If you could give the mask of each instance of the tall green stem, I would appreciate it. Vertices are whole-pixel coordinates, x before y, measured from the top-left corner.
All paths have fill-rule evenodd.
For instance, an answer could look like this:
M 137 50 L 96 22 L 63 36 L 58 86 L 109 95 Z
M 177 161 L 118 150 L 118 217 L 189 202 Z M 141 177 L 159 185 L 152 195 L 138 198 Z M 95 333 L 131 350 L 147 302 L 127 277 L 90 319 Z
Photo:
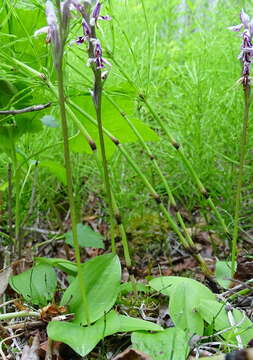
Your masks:
M 238 175 L 237 180 L 236 194 L 235 201 L 234 226 L 232 244 L 232 275 L 234 274 L 236 266 L 237 242 L 238 238 L 239 222 L 239 217 L 241 201 L 241 197 L 244 171 L 245 159 L 247 139 L 249 116 L 250 103 L 251 103 L 250 97 L 251 89 L 249 84 L 244 85 L 244 108 L 243 127 L 241 136 L 240 151 L 240 159 Z
M 113 230 L 115 225 L 115 222 L 113 205 L 111 188 L 108 165 L 106 155 L 104 138 L 103 134 L 102 119 L 101 115 L 102 97 L 102 89 L 101 70 L 96 69 L 94 72 L 95 77 L 94 90 L 94 101 L 96 113 L 97 124 L 98 128 L 100 145 L 101 151 L 103 170 L 106 193 L 109 208 L 111 228 L 112 227 L 111 232 L 112 252 L 116 253 L 115 239 Z
M 70 156 L 68 137 L 68 130 L 66 114 L 65 103 L 64 86 L 62 66 L 62 61 L 57 69 L 58 87 L 58 91 L 60 111 L 61 117 L 62 128 L 64 147 L 64 155 L 66 172 L 67 182 L 68 196 L 70 208 L 73 239 L 74 247 L 75 251 L 75 255 L 78 271 L 77 278 L 78 276 L 82 298 L 86 311 L 86 320 L 89 326 L 90 325 L 90 321 L 88 303 L 83 274 L 81 264 L 81 260 L 79 246 L 78 242 L 77 225 L 75 205 L 73 190 L 72 177 L 72 172 Z

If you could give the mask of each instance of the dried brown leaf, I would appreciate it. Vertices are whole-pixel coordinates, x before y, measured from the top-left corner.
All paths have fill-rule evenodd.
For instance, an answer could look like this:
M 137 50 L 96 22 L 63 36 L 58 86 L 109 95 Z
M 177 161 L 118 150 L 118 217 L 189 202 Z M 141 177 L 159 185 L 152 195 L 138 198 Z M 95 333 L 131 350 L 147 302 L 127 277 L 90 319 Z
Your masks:
M 126 349 L 125 351 L 118 355 L 114 358 L 112 359 L 115 360 L 151 360 L 151 358 L 147 355 L 139 351 L 132 349 Z
M 3 295 L 8 285 L 8 283 L 9 279 L 12 274 L 12 269 L 11 267 L 7 267 L 7 268 L 1 271 L 0 274 L 0 298 Z
M 36 335 L 33 340 L 31 347 L 29 345 L 25 345 L 25 346 L 23 350 L 21 360 L 39 360 L 39 356 L 38 354 L 40 342 L 39 344 L 39 337 L 40 336 Z

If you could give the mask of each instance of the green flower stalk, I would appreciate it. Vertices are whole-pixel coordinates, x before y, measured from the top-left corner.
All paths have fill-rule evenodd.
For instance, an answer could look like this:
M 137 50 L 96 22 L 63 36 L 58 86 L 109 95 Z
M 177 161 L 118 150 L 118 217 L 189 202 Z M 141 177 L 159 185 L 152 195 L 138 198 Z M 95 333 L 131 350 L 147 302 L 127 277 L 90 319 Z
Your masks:
M 111 64 L 103 57 L 103 51 L 99 39 L 97 38 L 96 31 L 99 27 L 98 20 L 109 20 L 111 19 L 109 15 L 104 16 L 100 15 L 101 9 L 101 2 L 97 1 L 92 9 L 92 4 L 86 4 L 86 6 L 75 0 L 73 3 L 75 7 L 82 15 L 82 21 L 83 35 L 79 37 L 76 41 L 77 44 L 87 43 L 88 63 L 92 70 L 94 79 L 93 86 L 91 93 L 96 113 L 96 117 L 98 129 L 102 160 L 104 181 L 105 185 L 107 200 L 109 208 L 111 228 L 111 239 L 112 251 L 116 252 L 114 233 L 114 228 L 117 223 L 121 229 L 122 225 L 113 197 L 108 164 L 105 147 L 102 120 L 102 94 L 105 81 L 108 75 L 108 71 L 103 71 L 107 64 L 110 68 Z M 123 238 L 123 242 L 124 254 L 127 266 L 130 267 L 131 263 L 128 247 L 124 237 Z
M 244 100 L 244 106 L 243 127 L 241 136 L 240 151 L 240 157 L 237 181 L 235 203 L 234 223 L 234 227 L 232 243 L 232 275 L 234 274 L 236 266 L 237 244 L 238 239 L 239 221 L 240 210 L 243 180 L 245 160 L 247 140 L 249 117 L 249 111 L 251 103 L 251 99 L 250 97 L 251 91 L 250 66 L 252 61 L 253 55 L 253 47 L 252 43 L 253 29 L 253 21 L 242 9 L 240 16 L 241 24 L 234 26 L 228 28 L 235 32 L 240 32 L 242 29 L 243 31 L 241 35 L 242 39 L 241 50 L 240 54 L 238 58 L 241 62 L 242 66 L 242 76 L 240 80 L 243 86 Z

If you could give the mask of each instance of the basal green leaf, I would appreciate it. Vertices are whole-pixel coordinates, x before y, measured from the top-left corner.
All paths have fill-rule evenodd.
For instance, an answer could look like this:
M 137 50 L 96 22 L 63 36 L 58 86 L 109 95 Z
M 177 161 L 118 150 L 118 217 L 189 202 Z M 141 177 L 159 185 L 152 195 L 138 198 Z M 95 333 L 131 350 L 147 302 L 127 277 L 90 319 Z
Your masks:
M 100 248 L 104 249 L 103 236 L 99 233 L 94 231 L 88 226 L 82 224 L 78 224 L 77 227 L 78 238 L 78 242 L 81 247 L 87 247 Z M 72 231 L 68 231 L 70 232 L 65 233 L 65 242 L 70 245 L 73 246 L 73 236 Z
M 196 280 L 184 277 L 170 276 L 163 276 L 156 278 L 152 279 L 149 283 L 150 286 L 157 291 L 159 291 L 163 294 L 169 296 L 170 296 L 174 286 L 181 285 L 179 284 L 183 282 L 187 282 L 195 289 L 199 292 L 199 297 L 202 298 L 213 300 L 215 299 L 215 297 L 211 290 L 204 285 L 197 281 Z
M 129 317 L 117 314 L 115 311 L 111 311 L 111 312 L 99 319 L 95 324 L 88 327 L 79 326 L 79 325 L 71 323 L 54 321 L 50 323 L 47 328 L 48 336 L 55 341 L 60 341 L 67 344 L 79 354 L 83 356 L 87 355 L 98 343 L 101 340 L 105 337 L 118 332 L 128 332 L 140 330 L 158 331 L 163 329 L 156 324 L 139 319 Z
M 189 348 L 188 344 L 189 338 L 183 330 L 179 328 L 176 327 L 167 329 L 162 332 L 152 333 L 152 334 L 145 332 L 136 332 L 132 333 L 131 339 L 132 343 L 134 349 L 141 351 L 145 353 L 151 357 L 151 359 L 160 360 L 184 360 L 188 358 Z
M 170 277 L 162 277 L 156 278 L 150 281 L 150 286 L 156 290 L 170 297 L 169 306 L 169 312 L 175 325 L 188 332 L 191 334 L 195 333 L 201 335 L 203 334 L 204 324 L 202 319 L 196 311 L 196 308 L 202 299 L 209 300 L 215 300 L 215 296 L 207 287 L 195 280 L 183 277 L 168 276 Z
M 51 301 L 53 297 L 56 290 L 57 281 L 55 272 L 52 266 L 44 264 L 39 264 L 24 272 L 18 275 L 11 277 L 9 282 L 11 287 L 18 293 L 28 302 L 36 305 L 43 306 L 47 305 L 48 301 Z
M 68 260 L 59 258 L 50 258 L 36 257 L 35 259 L 36 263 L 41 264 L 47 264 L 51 266 L 56 267 L 63 271 L 72 276 L 75 276 L 77 272 L 77 268 L 76 264 Z
M 88 261 L 82 265 L 83 275 L 89 306 L 89 314 L 91 322 L 93 322 L 100 318 L 104 313 L 109 311 L 115 302 L 119 291 L 121 276 L 121 268 L 119 258 L 113 254 L 104 254 Z M 86 324 L 86 310 L 83 304 L 80 292 L 80 288 L 78 279 L 75 279 L 67 289 L 64 294 L 60 304 L 64 305 L 68 305 L 71 312 L 75 313 L 75 323 L 80 324 Z
M 177 285 L 174 286 L 170 296 L 169 307 L 169 313 L 176 327 L 180 328 L 185 331 L 189 334 L 194 334 L 203 335 L 204 326 L 204 322 L 200 315 L 196 312 L 195 307 L 199 302 L 199 297 L 201 297 L 201 294 L 198 295 L 198 288 L 192 287 L 192 284 L 186 281 L 184 281 Z

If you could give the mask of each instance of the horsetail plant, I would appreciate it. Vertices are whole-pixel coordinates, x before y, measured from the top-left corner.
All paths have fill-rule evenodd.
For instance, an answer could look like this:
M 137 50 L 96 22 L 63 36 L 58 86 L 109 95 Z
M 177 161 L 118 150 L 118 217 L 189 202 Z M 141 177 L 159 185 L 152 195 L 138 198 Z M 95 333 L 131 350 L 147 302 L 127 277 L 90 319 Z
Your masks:
M 251 87 L 250 66 L 252 61 L 253 53 L 252 37 L 253 35 L 253 21 L 242 9 L 240 16 L 241 24 L 227 28 L 235 32 L 240 32 L 242 29 L 241 38 L 242 36 L 241 50 L 238 58 L 241 62 L 242 66 L 242 77 L 240 78 L 240 82 L 243 86 L 244 102 L 244 107 L 243 126 L 241 135 L 240 150 L 240 157 L 237 181 L 235 203 L 234 222 L 234 226 L 232 244 L 232 275 L 235 271 L 237 250 L 237 245 L 239 225 L 239 220 L 241 200 L 243 179 L 245 160 L 247 140 L 249 117 L 249 111 L 251 103 Z
M 72 179 L 72 171 L 69 147 L 68 138 L 68 130 L 67 117 L 65 103 L 64 78 L 63 73 L 63 54 L 68 32 L 71 0 L 66 0 L 61 4 L 60 0 L 56 0 L 57 9 L 56 10 L 51 0 L 47 0 L 46 5 L 46 16 L 48 27 L 44 28 L 47 33 L 47 41 L 52 44 L 52 49 L 54 65 L 57 76 L 58 95 L 58 99 L 60 110 L 62 128 L 64 147 L 64 154 L 67 182 L 68 196 L 70 208 L 73 239 L 76 261 L 78 270 L 77 275 L 79 282 L 82 299 L 85 307 L 86 320 L 89 326 L 90 325 L 90 321 L 87 297 L 83 273 L 82 270 L 80 252 L 78 241 L 77 228 L 77 223 L 74 197 Z
M 213 201 L 212 197 L 208 191 L 205 187 L 191 163 L 184 152 L 182 145 L 175 140 L 169 129 L 150 103 L 145 93 L 139 92 L 139 88 L 126 72 L 122 66 L 111 52 L 108 50 L 111 59 L 118 69 L 123 76 L 128 82 L 139 94 L 139 98 L 144 104 L 150 113 L 157 122 L 162 129 L 169 140 L 172 147 L 176 150 L 179 155 L 181 159 L 195 183 L 197 188 L 203 198 L 204 197 L 207 201 L 207 202 L 214 213 L 221 226 L 229 241 L 231 240 L 231 236 L 228 228 L 224 220 L 216 206 Z

